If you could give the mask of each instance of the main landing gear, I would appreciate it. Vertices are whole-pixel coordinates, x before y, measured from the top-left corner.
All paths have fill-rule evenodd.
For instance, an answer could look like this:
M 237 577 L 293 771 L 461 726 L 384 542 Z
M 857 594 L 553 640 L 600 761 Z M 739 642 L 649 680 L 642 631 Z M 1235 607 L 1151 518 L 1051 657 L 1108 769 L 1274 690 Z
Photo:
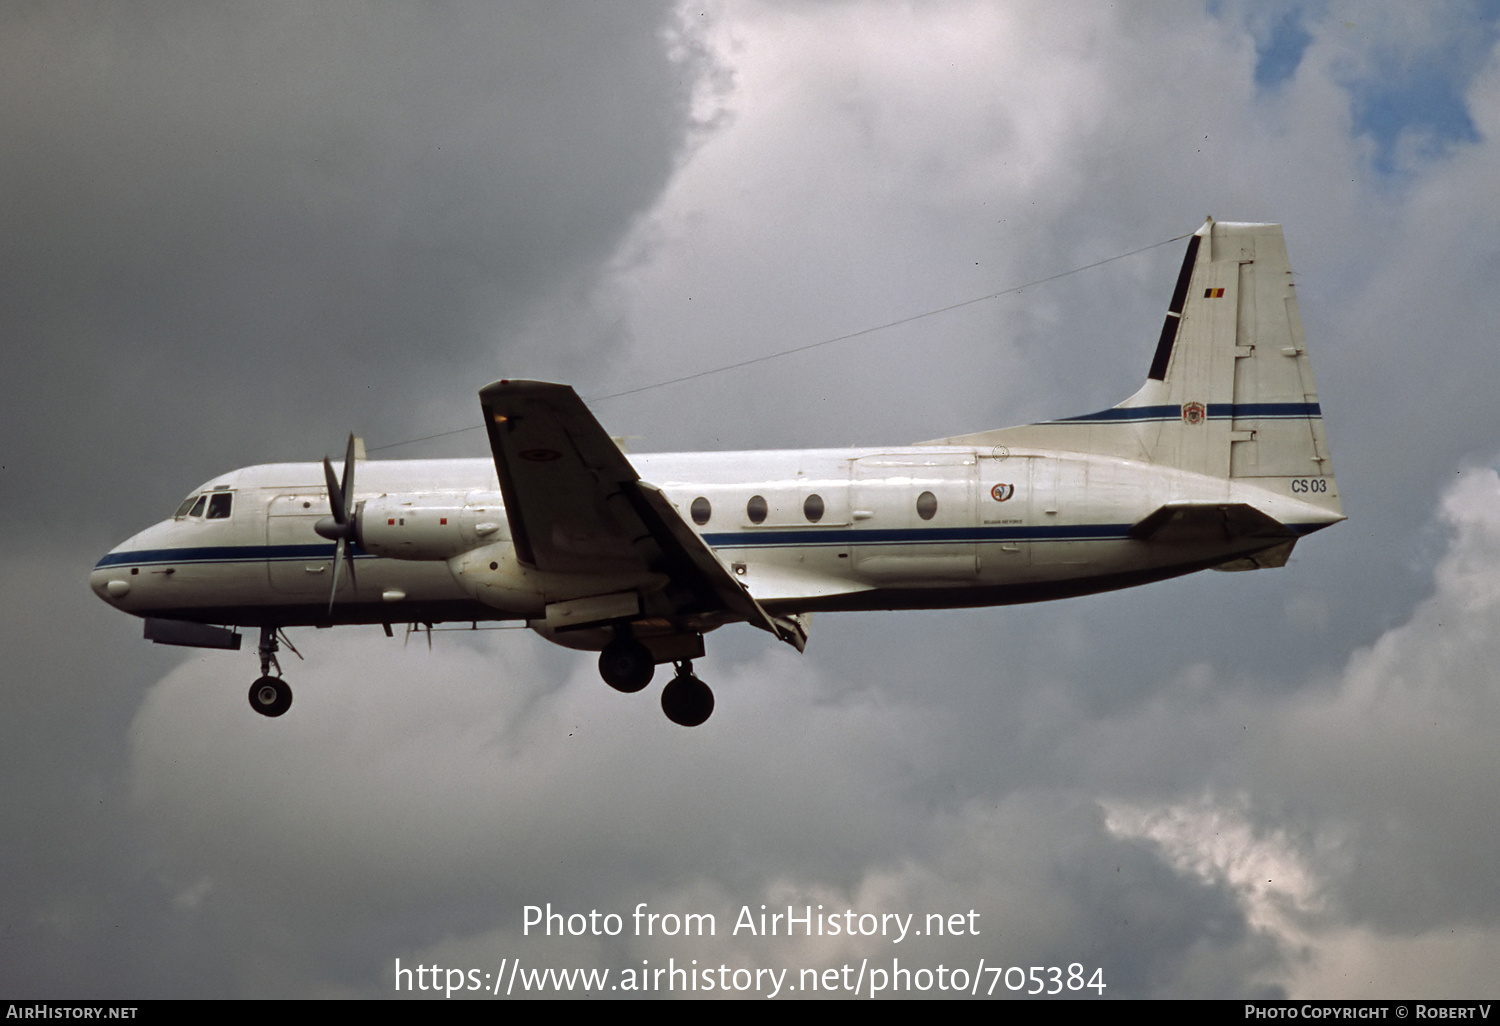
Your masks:
M 289 711 L 293 698 L 291 689 L 280 677 L 281 669 L 275 654 L 278 650 L 277 628 L 273 626 L 261 626 L 259 650 L 262 675 L 251 685 L 248 698 L 251 708 L 265 717 L 278 717 Z M 278 676 L 270 676 L 270 670 L 274 666 Z
M 654 676 L 656 660 L 646 645 L 627 633 L 621 632 L 599 655 L 599 672 L 604 681 L 617 690 L 634 694 L 647 686 Z M 706 721 L 713 712 L 715 701 L 711 689 L 693 674 L 691 659 L 683 659 L 675 663 L 677 673 L 664 689 L 661 698 L 662 708 L 669 719 L 682 726 L 697 726 Z
M 615 638 L 602 650 L 599 660 L 599 671 L 605 682 L 615 689 L 625 693 L 635 693 L 644 688 L 654 678 L 655 662 L 651 653 L 644 644 L 630 636 L 626 635 Z
M 661 704 L 664 712 L 673 722 L 686 727 L 698 726 L 707 720 L 714 710 L 715 700 L 711 689 L 693 674 L 691 660 L 676 663 L 677 673 L 662 691 Z

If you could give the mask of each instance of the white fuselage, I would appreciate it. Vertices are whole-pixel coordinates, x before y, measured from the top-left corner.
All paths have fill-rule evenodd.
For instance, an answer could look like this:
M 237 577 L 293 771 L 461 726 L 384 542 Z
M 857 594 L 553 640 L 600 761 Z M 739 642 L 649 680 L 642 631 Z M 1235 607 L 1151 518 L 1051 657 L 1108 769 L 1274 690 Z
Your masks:
M 251 708 L 269 718 L 285 714 L 293 697 L 274 660 L 284 626 L 305 625 L 520 620 L 555 644 L 599 651 L 600 677 L 622 693 L 644 689 L 660 664 L 676 667 L 660 698 L 667 718 L 686 727 L 703 723 L 715 707 L 711 689 L 692 672 L 709 630 L 743 621 L 803 651 L 810 612 L 998 605 L 1060 598 L 1138 585 L 1203 569 L 1247 570 L 1283 566 L 1300 537 L 1343 519 L 1282 231 L 1278 225 L 1209 222 L 1191 235 L 1144 384 L 1121 403 L 1093 413 L 883 449 L 625 455 L 571 386 L 506 378 L 479 389 L 479 405 L 492 459 L 368 462 L 351 435 L 340 475 L 330 462 L 257 466 L 226 474 L 187 498 L 174 516 L 120 545 L 95 565 L 91 585 L 107 603 L 146 618 L 144 636 L 163 644 L 241 648 L 240 627 L 258 627 L 261 674 L 248 692 Z
M 916 446 L 886 449 L 634 454 L 629 458 L 644 480 L 657 485 L 758 602 L 773 612 L 978 606 L 1058 598 L 1144 583 L 1225 563 L 1269 547 L 1265 539 L 1204 538 L 1163 543 L 1129 537 L 1130 527 L 1168 502 L 1249 503 L 1301 535 L 1336 522 L 1342 516 L 1295 498 L 1282 478 L 1225 479 L 1115 457 L 1068 452 Z M 607 593 L 623 585 L 604 574 L 540 574 L 516 563 L 494 463 L 485 459 L 459 460 L 359 461 L 355 499 L 366 504 L 366 545 L 355 550 L 356 579 L 342 578 L 330 613 L 334 544 L 315 534 L 313 524 L 330 512 L 322 465 L 310 463 L 254 466 L 216 477 L 197 491 L 228 494 L 214 518 L 212 501 L 156 524 L 113 549 L 91 572 L 91 586 L 107 602 L 130 613 L 229 626 L 538 619 L 550 603 Z

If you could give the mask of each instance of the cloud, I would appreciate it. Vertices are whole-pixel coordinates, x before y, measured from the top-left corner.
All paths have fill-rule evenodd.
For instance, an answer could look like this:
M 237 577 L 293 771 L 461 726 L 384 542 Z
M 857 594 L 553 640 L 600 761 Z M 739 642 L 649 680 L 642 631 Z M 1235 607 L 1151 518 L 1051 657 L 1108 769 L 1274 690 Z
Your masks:
M 1435 593 L 1416 608 L 1408 621 L 1384 633 L 1373 645 L 1353 653 L 1342 673 L 1332 680 L 1312 680 L 1292 695 L 1269 702 L 1246 695 L 1210 700 L 1189 717 L 1167 696 L 1137 721 L 1103 731 L 1122 744 L 1152 736 L 1160 762 L 1198 762 L 1206 791 L 1147 804 L 1111 806 L 1109 826 L 1118 836 L 1148 838 L 1181 874 L 1221 885 L 1235 895 L 1251 927 L 1275 938 L 1292 960 L 1283 982 L 1294 994 L 1389 997 L 1407 993 L 1417 978 L 1453 997 L 1481 991 L 1481 951 L 1493 942 L 1500 918 L 1487 855 L 1497 844 L 1495 798 L 1487 782 L 1500 767 L 1486 738 L 1496 729 L 1497 689 L 1493 628 L 1500 611 L 1500 589 L 1493 584 L 1500 564 L 1500 480 L 1492 468 L 1468 469 L 1443 501 L 1442 518 L 1452 538 L 1435 572 Z M 1168 737 L 1215 737 L 1213 756 Z
M 389 995 L 395 958 L 492 969 L 500 957 L 623 970 L 667 958 L 822 970 L 861 960 L 1099 967 L 1109 996 L 1478 993 L 1494 942 L 1491 588 L 1496 564 L 1494 350 L 1494 50 L 1458 6 L 1411 16 L 1301 8 L 1296 69 L 1272 89 L 1256 79 L 1272 26 L 1229 4 L 1195 17 L 1132 6 L 1095 10 L 946 2 L 926 5 L 683 5 L 602 16 L 517 4 L 350 17 L 349 8 L 153 9 L 139 22 L 65 4 L 11 12 L 0 168 L 12 232 L 0 292 L 13 340 L 0 400 L 11 428 L 1 465 L 16 555 L 6 564 L 6 819 L 22 842 L 7 849 L 0 975 L 14 990 L 75 995 Z M 316 457 L 355 427 L 375 444 L 473 424 L 475 387 L 516 368 L 603 395 L 997 292 L 1192 230 L 1204 216 L 1284 221 L 1349 522 L 1303 542 L 1284 570 L 1193 578 L 1036 608 L 818 617 L 802 658 L 744 627 L 715 632 L 699 671 L 719 695 L 715 718 L 695 732 L 665 723 L 653 696 L 610 692 L 585 657 L 519 634 L 437 634 L 433 654 L 370 630 L 297 631 L 293 712 L 272 724 L 245 709 L 253 657 L 160 651 L 82 589 L 84 570 L 108 545 L 167 513 L 190 485 L 232 465 Z M 1000 299 L 731 374 L 597 404 L 601 420 L 638 450 L 895 443 L 1104 407 L 1140 383 L 1181 252 L 1174 244 Z M 539 938 L 519 935 L 524 905 L 628 911 L 714 911 L 724 927 L 758 905 L 978 915 L 979 936 L 887 938 Z M 1400 149 L 1399 175 L 1381 170 L 1359 108 L 1359 83 L 1404 53 L 1457 56 L 1445 85 L 1475 126 L 1470 142 Z
M 605 12 L 544 5 L 453 5 L 417 11 L 271 3 L 231 12 L 159 4 L 146 13 L 64 5 L 7 12 L 3 66 L 7 243 L 0 267 L 0 301 L 13 313 L 4 390 L 16 456 L 7 468 L 19 496 L 5 516 L 34 515 L 29 497 L 47 475 L 34 453 L 100 451 L 97 482 L 107 480 L 137 521 L 147 515 L 127 468 L 144 452 L 172 452 L 178 493 L 232 461 L 308 456 L 308 439 L 357 431 L 376 441 L 395 441 L 447 427 L 457 401 L 475 411 L 474 390 L 528 351 L 515 340 L 527 312 L 595 268 L 667 179 L 683 144 L 695 53 L 688 45 L 665 51 L 671 8 L 661 3 Z M 544 353 L 561 367 L 588 356 L 591 347 L 550 339 Z M 41 395 L 92 398 L 70 404 L 37 401 Z

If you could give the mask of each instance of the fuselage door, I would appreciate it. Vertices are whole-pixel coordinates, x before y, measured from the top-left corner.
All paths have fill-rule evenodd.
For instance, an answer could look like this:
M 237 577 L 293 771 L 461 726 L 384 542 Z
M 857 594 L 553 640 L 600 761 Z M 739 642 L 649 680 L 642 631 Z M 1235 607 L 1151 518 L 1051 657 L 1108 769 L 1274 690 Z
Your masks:
M 854 520 L 852 555 L 856 574 L 874 581 L 894 584 L 974 580 L 978 576 L 976 497 L 978 474 L 974 452 L 933 452 L 929 454 L 878 454 L 854 460 L 852 488 L 852 516 Z
M 299 594 L 329 596 L 332 585 L 332 558 L 334 543 L 321 538 L 314 530 L 314 523 L 331 513 L 326 493 L 309 491 L 308 493 L 276 495 L 268 504 L 266 522 L 267 566 L 270 584 L 276 591 Z
M 1027 460 L 1031 465 L 1031 488 L 1029 514 L 1032 535 L 1031 560 L 1034 567 L 1086 567 L 1094 562 L 1097 549 L 1093 542 L 1102 526 L 1092 514 L 1088 485 L 1088 462 L 1085 458 L 1062 455 L 1038 455 Z

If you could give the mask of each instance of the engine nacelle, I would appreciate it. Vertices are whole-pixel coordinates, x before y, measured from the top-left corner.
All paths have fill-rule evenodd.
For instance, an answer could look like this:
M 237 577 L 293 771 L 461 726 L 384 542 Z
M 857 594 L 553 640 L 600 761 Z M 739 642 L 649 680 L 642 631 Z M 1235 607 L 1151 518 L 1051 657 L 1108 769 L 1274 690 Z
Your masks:
M 499 503 L 472 504 L 463 493 L 409 493 L 380 496 L 360 502 L 355 518 L 357 543 L 366 551 L 378 556 L 406 560 L 445 560 L 507 535 L 502 529 L 506 516 Z
M 512 542 L 508 539 L 467 549 L 449 560 L 449 567 L 457 581 L 479 602 L 528 618 L 548 619 L 548 605 L 556 611 L 561 604 L 575 604 L 595 596 L 623 597 L 627 593 L 652 591 L 664 587 L 668 580 L 664 574 L 643 571 L 609 574 L 577 574 L 540 571 L 519 563 Z

